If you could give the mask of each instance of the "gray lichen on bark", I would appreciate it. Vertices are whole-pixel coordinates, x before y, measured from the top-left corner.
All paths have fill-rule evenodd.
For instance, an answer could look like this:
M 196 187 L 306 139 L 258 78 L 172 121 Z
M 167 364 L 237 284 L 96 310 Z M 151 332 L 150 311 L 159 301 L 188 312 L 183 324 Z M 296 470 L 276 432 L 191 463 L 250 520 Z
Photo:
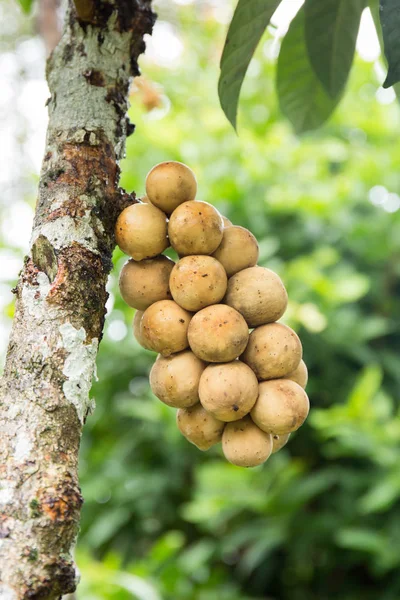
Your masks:
M 5 600 L 52 600 L 74 591 L 77 577 L 71 554 L 77 536 L 81 498 L 77 473 L 78 455 L 82 424 L 92 408 L 89 393 L 95 369 L 96 352 L 102 333 L 107 295 L 105 289 L 114 243 L 114 223 L 122 208 L 135 200 L 118 189 L 118 161 L 123 155 L 129 123 L 126 118 L 127 98 L 130 76 L 137 74 L 137 57 L 144 49 L 143 35 L 151 32 L 154 19 L 149 0 L 91 0 L 85 13 L 85 0 L 76 3 L 79 12 L 70 4 L 62 38 L 49 60 L 47 74 L 51 96 L 49 103 L 49 126 L 29 255 L 26 259 L 16 291 L 16 309 L 0 394 L 0 599 Z

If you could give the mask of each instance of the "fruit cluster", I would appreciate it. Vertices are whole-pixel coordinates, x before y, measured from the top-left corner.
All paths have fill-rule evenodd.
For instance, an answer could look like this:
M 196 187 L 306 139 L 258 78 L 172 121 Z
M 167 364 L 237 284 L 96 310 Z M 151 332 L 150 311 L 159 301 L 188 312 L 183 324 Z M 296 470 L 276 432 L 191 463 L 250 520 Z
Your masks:
M 307 369 L 302 359 L 302 347 L 296 332 L 278 321 L 287 308 L 287 292 L 280 278 L 271 270 L 256 265 L 258 258 L 258 245 L 254 236 L 245 228 L 233 225 L 210 204 L 195 200 L 197 185 L 193 171 L 179 162 L 166 162 L 155 166 L 146 178 L 146 198 L 121 212 L 116 225 L 116 240 L 122 251 L 132 257 L 123 267 L 120 277 L 120 292 L 126 303 L 136 309 L 133 326 L 136 339 L 144 348 L 160 353 L 149 374 L 152 392 L 168 406 L 177 408 L 177 425 L 184 436 L 201 450 L 207 450 L 222 439 L 222 449 L 227 460 L 236 465 L 248 467 L 261 464 L 286 443 L 291 433 L 300 427 L 308 415 L 309 401 L 304 389 L 307 382 Z M 162 253 L 171 245 L 179 257 L 176 263 Z

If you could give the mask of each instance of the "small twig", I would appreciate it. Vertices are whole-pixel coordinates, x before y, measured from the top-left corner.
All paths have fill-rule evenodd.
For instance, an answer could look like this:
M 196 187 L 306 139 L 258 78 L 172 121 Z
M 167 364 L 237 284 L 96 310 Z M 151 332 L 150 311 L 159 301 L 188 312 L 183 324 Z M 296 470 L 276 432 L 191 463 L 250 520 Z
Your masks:
M 38 8 L 37 27 L 39 33 L 44 40 L 47 56 L 51 53 L 60 40 L 61 34 L 61 27 L 60 20 L 58 16 L 59 0 L 40 0 Z

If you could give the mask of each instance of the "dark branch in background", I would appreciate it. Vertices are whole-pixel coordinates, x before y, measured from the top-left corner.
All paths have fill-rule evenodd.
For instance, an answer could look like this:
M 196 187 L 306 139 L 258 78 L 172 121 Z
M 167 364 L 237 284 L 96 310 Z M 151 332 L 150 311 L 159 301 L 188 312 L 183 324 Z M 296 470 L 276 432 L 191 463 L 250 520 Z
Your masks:
M 61 25 L 58 12 L 60 7 L 60 0 L 40 0 L 38 4 L 37 29 L 45 43 L 46 53 L 47 57 L 52 52 L 58 43 L 61 37 Z

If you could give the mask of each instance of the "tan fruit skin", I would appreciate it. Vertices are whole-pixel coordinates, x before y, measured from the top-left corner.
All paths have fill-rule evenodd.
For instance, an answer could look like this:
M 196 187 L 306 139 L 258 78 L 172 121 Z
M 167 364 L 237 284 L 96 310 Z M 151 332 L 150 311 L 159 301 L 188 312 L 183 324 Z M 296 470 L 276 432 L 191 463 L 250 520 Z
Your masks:
M 290 380 L 284 379 L 276 380 L 266 381 L 259 383 L 259 394 L 258 399 L 251 412 L 251 417 L 261 430 L 268 432 L 282 435 L 296 431 L 304 422 L 308 415 L 309 409 L 309 400 L 307 395 L 303 389 L 296 383 Z
M 274 454 L 277 452 L 286 445 L 289 439 L 290 435 L 290 433 L 281 435 L 275 434 L 271 434 L 272 436 L 273 445 L 272 454 Z
M 243 467 L 254 467 L 264 463 L 270 457 L 272 450 L 272 439 L 271 435 L 260 430 L 248 416 L 241 420 L 226 424 L 222 438 L 222 447 L 225 458 L 232 464 Z
M 197 192 L 197 183 L 196 178 L 192 170 L 182 163 L 173 161 L 167 161 L 159 164 L 152 168 L 148 174 L 146 180 L 146 193 L 152 204 L 153 204 L 169 215 L 183 202 L 194 200 Z
M 180 256 L 195 255 L 211 255 L 217 248 L 221 242 L 224 228 L 222 218 L 216 209 L 208 203 L 196 201 L 182 203 L 171 215 L 168 226 L 168 233 L 171 245 Z
M 221 300 L 225 294 L 227 283 L 227 277 L 223 266 L 215 259 L 209 256 L 200 255 L 185 257 L 178 261 L 172 270 L 170 278 L 170 286 L 173 299 L 181 306 L 187 310 L 195 312 L 211 304 L 215 304 Z
M 130 306 L 143 311 L 156 301 L 167 299 L 171 299 L 171 294 L 169 288 L 169 281 L 170 275 L 175 263 L 166 256 L 158 256 L 158 257 L 137 262 L 131 259 L 124 266 L 121 271 L 119 282 L 120 293 L 124 301 Z
M 147 346 L 142 334 L 141 327 L 141 323 L 144 312 L 145 311 L 136 310 L 133 322 L 133 330 L 134 336 L 137 341 L 143 348 L 148 349 L 149 349 Z
M 199 396 L 198 391 L 200 378 L 207 364 L 200 360 L 191 351 L 184 351 L 169 357 L 159 356 L 153 365 L 150 374 L 150 385 L 153 392 L 160 400 L 169 406 L 177 408 L 184 408 L 192 406 L 199 402 Z
M 115 231 L 116 241 L 121 250 L 132 257 L 135 261 L 140 261 L 147 258 L 152 258 L 162 253 L 169 245 L 167 235 L 167 223 L 165 214 L 157 208 L 151 204 L 138 203 L 130 206 L 123 210 L 119 216 L 116 225 Z
M 194 315 L 189 326 L 188 335 L 189 343 L 192 350 L 199 358 L 207 362 L 229 362 L 237 358 L 245 350 L 249 336 L 247 324 L 241 315 L 233 309 L 225 305 L 217 304 L 205 308 Z
M 224 227 L 225 228 L 232 226 L 233 226 L 232 220 L 231 222 L 226 216 L 222 215 L 221 216 L 223 221 Z
M 200 401 L 205 409 L 221 421 L 228 422 L 239 420 L 249 413 L 256 401 L 258 396 L 258 382 L 256 377 L 250 368 L 240 361 L 234 361 L 229 363 L 209 365 L 204 371 L 200 379 L 199 391 Z
M 183 309 L 171 300 L 163 300 L 153 304 L 144 312 L 141 323 L 141 334 L 146 345 L 152 350 L 166 356 L 185 350 L 189 346 L 187 335 L 188 328 L 191 318 L 191 314 Z
M 212 415 L 206 412 L 200 403 L 192 407 L 177 410 L 177 425 L 179 429 L 189 442 L 197 446 L 200 450 L 204 451 L 210 448 L 221 440 L 223 431 L 226 423 L 219 421 Z
M 221 243 L 213 255 L 223 266 L 229 278 L 238 272 L 256 265 L 259 254 L 259 249 L 257 241 L 253 234 L 248 230 L 239 226 L 231 226 L 224 229 L 223 236 Z
M 228 282 L 227 292 L 225 298 L 225 302 L 240 312 L 244 317 L 250 327 L 256 327 L 265 324 L 277 321 L 284 313 L 287 307 L 288 299 L 286 290 L 281 280 L 278 275 L 269 269 L 257 266 L 253 266 L 237 273 L 230 278 Z
M 281 378 L 296 369 L 302 357 L 302 348 L 300 340 L 297 335 L 292 329 L 281 323 L 272 323 L 255 328 L 250 335 L 248 344 L 241 358 L 255 373 L 259 380 L 265 380 Z
M 308 370 L 305 361 L 301 360 L 297 368 L 293 371 L 284 377 L 285 379 L 289 379 L 297 383 L 304 389 L 306 388 L 308 381 Z

